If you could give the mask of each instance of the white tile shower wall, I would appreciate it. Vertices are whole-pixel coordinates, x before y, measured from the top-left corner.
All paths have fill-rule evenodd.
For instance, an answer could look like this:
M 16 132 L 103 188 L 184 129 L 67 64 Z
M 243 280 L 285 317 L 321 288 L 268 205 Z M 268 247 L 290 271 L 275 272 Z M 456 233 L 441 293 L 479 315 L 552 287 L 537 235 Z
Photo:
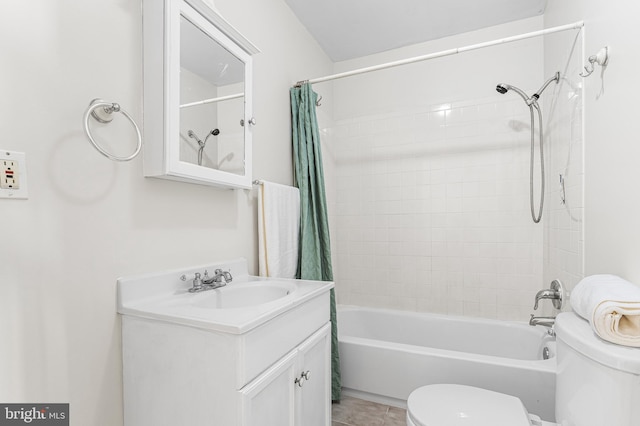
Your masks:
M 469 54 L 394 73 L 371 74 L 335 89 L 339 99 L 334 107 L 338 125 L 326 130 L 337 175 L 330 211 L 339 227 L 334 251 L 341 273 L 336 275 L 338 302 L 520 320 L 526 320 L 532 311 L 533 294 L 558 277 L 570 291 L 584 274 L 583 223 L 583 188 L 582 83 L 577 76 L 580 70 L 581 36 L 568 32 L 546 36 L 543 50 L 539 39 Z M 547 90 L 544 97 L 547 181 L 543 224 L 532 224 L 528 205 L 529 135 L 528 112 L 518 97 L 486 98 L 486 88 L 497 82 L 513 83 L 532 92 L 557 69 L 561 71 L 562 83 Z M 468 34 L 466 40 L 444 40 L 431 51 L 504 35 Z M 517 32 L 538 24 L 535 20 L 517 22 Z M 561 204 L 560 173 L 565 180 L 565 204 Z M 553 314 L 549 303 L 543 304 L 538 314 Z M 515 32 L 507 24 L 491 31 Z M 441 100 L 426 108 L 425 99 Z
M 521 320 L 527 320 L 532 308 L 534 294 L 542 287 L 543 263 L 543 227 L 532 224 L 529 211 L 529 110 L 516 94 L 498 95 L 493 88 L 500 82 L 512 83 L 529 92 L 535 91 L 543 79 L 543 40 L 537 38 L 317 85 L 313 89 L 325 95 L 324 105 L 331 105 L 332 124 L 320 124 L 324 131 L 325 164 L 334 169 L 332 188 L 328 192 L 334 266 L 338 303 Z M 533 18 L 336 64 L 338 72 L 541 29 L 542 19 Z
M 333 132 L 334 124 L 331 103 L 320 99 L 320 104 L 316 109 L 318 124 L 320 131 L 321 150 L 324 176 L 329 225 L 330 235 L 332 266 L 334 277 L 340 276 L 336 244 L 337 239 L 336 234 L 337 227 L 335 211 L 336 211 L 336 199 L 330 195 L 336 193 L 336 185 L 335 154 L 333 151 L 335 144 L 333 140 Z M 328 99 L 332 99 L 330 88 L 325 87 L 322 92 L 324 97 Z
M 336 163 L 336 242 L 334 246 L 340 271 L 336 286 L 340 303 L 507 319 L 526 319 L 531 309 L 533 297 L 542 280 L 542 227 L 534 225 L 530 219 L 528 194 L 529 150 L 528 111 L 519 98 L 498 96 L 461 102 L 451 102 L 408 112 L 398 112 L 338 121 L 330 131 Z

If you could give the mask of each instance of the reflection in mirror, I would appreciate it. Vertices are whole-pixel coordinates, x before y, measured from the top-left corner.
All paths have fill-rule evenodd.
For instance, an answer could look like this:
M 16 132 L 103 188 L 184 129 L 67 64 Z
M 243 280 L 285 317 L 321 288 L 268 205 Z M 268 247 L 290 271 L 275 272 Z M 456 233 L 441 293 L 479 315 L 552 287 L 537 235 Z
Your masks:
M 183 16 L 180 18 L 180 161 L 215 169 L 244 176 L 244 128 L 240 123 L 244 116 L 244 63 Z

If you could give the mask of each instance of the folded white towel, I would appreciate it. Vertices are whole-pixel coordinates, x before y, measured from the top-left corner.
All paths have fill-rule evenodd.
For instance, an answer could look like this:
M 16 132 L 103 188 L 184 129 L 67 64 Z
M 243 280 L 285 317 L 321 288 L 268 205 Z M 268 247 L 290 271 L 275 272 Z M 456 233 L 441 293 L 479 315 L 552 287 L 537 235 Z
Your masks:
M 259 271 L 261 276 L 286 278 L 295 278 L 297 270 L 300 218 L 300 197 L 298 188 L 269 182 L 263 181 L 259 188 L 258 207 Z
M 571 306 L 576 313 L 589 321 L 594 331 L 603 339 L 616 344 L 635 347 L 640 347 L 640 287 L 633 284 L 615 275 L 594 275 L 585 278 L 576 286 L 571 295 Z

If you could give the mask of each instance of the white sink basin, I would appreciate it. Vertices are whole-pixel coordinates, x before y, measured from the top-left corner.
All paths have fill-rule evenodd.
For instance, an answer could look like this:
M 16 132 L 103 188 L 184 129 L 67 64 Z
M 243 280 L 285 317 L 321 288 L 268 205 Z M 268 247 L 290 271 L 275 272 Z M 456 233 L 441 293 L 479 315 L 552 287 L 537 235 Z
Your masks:
M 256 277 L 247 275 L 246 261 L 240 260 L 231 262 L 221 263 L 122 278 L 118 279 L 118 313 L 165 321 L 236 334 L 242 334 L 272 319 L 329 291 L 333 286 L 332 282 Z M 191 275 L 196 272 L 219 269 L 230 271 L 234 279 L 225 286 L 197 293 L 188 293 L 192 283 L 181 281 L 179 277 L 184 274 Z
M 209 309 L 227 309 L 242 308 L 271 302 L 289 295 L 295 290 L 295 284 L 284 282 L 278 282 L 272 283 L 261 281 L 258 282 L 232 283 L 214 290 L 208 290 L 196 295 L 191 303 L 194 307 Z

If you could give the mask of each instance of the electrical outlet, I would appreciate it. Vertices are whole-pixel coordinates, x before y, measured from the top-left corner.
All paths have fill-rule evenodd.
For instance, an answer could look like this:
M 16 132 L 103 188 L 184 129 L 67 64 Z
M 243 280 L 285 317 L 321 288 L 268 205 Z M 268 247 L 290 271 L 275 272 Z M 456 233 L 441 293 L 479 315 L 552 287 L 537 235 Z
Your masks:
M 15 161 L 7 159 L 2 159 L 0 162 L 0 188 L 9 189 L 20 189 L 19 182 L 18 163 Z
M 25 153 L 19 152 L 0 150 L 0 198 L 28 199 L 26 172 L 26 164 Z

